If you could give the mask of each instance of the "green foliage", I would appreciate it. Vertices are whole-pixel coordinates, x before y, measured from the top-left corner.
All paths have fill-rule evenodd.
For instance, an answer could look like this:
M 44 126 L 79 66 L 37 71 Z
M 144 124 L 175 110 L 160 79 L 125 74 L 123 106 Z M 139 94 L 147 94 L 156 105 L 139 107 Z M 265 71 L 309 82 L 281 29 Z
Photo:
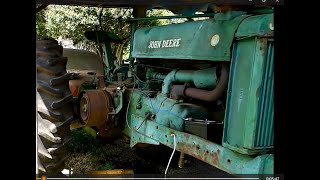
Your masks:
M 58 39 L 59 37 L 63 39 L 71 39 L 75 45 L 83 43 L 89 43 L 85 42 L 83 35 L 85 31 L 90 30 L 94 30 L 98 24 L 98 19 L 97 13 L 98 9 L 94 7 L 89 7 L 67 6 L 53 5 L 47 7 L 46 14 L 46 28 L 48 31 L 48 36 Z
M 36 13 L 36 31 L 37 35 L 44 36 L 46 36 L 48 33 L 46 27 L 46 21 L 45 12 L 43 11 L 39 11 L 41 12 Z
M 97 132 L 95 130 L 88 126 L 84 126 L 86 127 L 83 127 L 84 132 L 85 131 L 93 137 L 96 138 L 97 136 Z
M 115 168 L 115 166 L 111 163 L 113 162 L 108 161 L 103 165 L 101 165 L 96 168 L 96 170 L 110 170 Z
M 104 8 L 101 14 L 101 26 L 99 22 L 99 16 L 102 8 L 94 7 L 68 6 L 62 5 L 49 5 L 47 8 L 37 13 L 36 22 L 36 30 L 38 35 L 45 35 L 57 39 L 68 39 L 72 40 L 75 46 L 81 49 L 91 50 L 95 53 L 98 48 L 96 43 L 86 41 L 83 35 L 85 31 L 99 30 L 103 30 L 114 33 L 122 39 L 130 36 L 130 26 L 129 21 L 124 21 L 132 16 L 132 9 L 122 8 Z M 138 28 L 141 27 L 169 24 L 169 20 L 153 20 L 151 21 L 143 21 L 138 23 Z M 163 16 L 169 14 L 169 12 L 165 10 L 151 10 L 146 12 L 148 17 L 155 16 Z M 123 49 L 127 55 L 128 53 L 128 40 Z M 113 53 L 120 45 L 112 45 Z
M 158 20 L 143 21 L 139 22 L 138 28 L 141 27 L 149 27 L 154 26 L 165 25 L 170 24 L 170 20 L 168 19 L 156 19 Z M 152 17 L 163 16 L 172 15 L 170 11 L 166 10 L 152 9 L 154 10 L 149 10 L 146 12 L 146 16 L 148 17 Z
M 88 133 L 83 129 L 75 129 L 71 131 L 71 141 L 68 146 L 70 152 L 75 153 L 85 153 L 95 151 L 100 146 L 98 143 L 97 139 L 95 139 L 92 135 Z

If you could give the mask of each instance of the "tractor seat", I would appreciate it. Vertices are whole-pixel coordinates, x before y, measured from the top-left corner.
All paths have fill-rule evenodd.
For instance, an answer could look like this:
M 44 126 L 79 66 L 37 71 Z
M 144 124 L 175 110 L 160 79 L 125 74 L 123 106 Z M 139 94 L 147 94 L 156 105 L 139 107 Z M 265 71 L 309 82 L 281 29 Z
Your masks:
M 116 34 L 104 31 L 86 31 L 84 34 L 85 38 L 91 41 L 98 43 L 110 42 L 119 43 L 120 43 L 121 45 L 122 41 Z

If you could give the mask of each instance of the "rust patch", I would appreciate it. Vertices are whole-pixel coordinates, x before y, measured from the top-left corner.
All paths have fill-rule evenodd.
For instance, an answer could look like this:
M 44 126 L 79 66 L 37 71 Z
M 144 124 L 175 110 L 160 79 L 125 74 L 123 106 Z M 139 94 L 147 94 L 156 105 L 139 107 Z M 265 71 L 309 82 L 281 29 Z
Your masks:
M 181 152 L 186 152 L 187 153 L 188 152 L 188 148 L 186 144 L 179 142 L 178 141 L 177 145 L 179 148 Z
M 259 96 L 260 87 L 261 85 L 256 89 L 256 98 L 260 97 Z
M 174 134 L 174 130 L 172 129 L 170 129 L 170 135 L 173 134 Z
M 216 165 L 215 166 L 219 164 L 219 157 L 218 152 L 214 153 L 212 155 L 212 165 Z
M 185 133 L 184 134 L 185 138 L 187 139 L 191 136 L 189 134 Z
M 78 97 L 79 93 L 79 88 L 83 82 L 79 80 L 69 80 L 69 88 L 73 96 L 74 97 Z
M 240 8 L 236 6 L 226 5 L 217 5 L 211 8 L 216 12 L 225 12 L 233 10 L 236 10 Z
M 179 143 L 178 146 L 180 151 L 190 155 L 196 158 L 205 162 L 208 162 L 210 154 L 207 150 L 208 153 L 199 153 L 200 147 L 199 145 L 188 145 L 183 143 Z
M 98 79 L 93 75 L 87 74 L 90 72 L 86 71 L 79 71 L 73 75 L 73 79 L 69 81 L 69 88 L 74 98 L 79 96 L 79 89 L 82 84 L 87 83 L 97 83 L 98 81 Z M 96 75 L 100 77 L 102 75 L 100 75 L 98 74 Z
M 98 80 L 98 88 L 102 88 L 106 87 L 104 79 L 104 76 L 103 75 L 99 75 L 97 76 Z
M 260 39 L 260 41 L 261 45 L 259 49 L 261 52 L 262 56 L 265 56 L 267 49 L 267 39 Z
M 89 127 L 96 126 L 99 130 L 99 135 L 104 136 L 106 135 L 106 129 L 107 131 L 112 123 L 113 119 L 113 117 L 109 115 L 108 115 L 110 107 L 111 107 L 111 98 L 109 94 L 105 91 L 104 91 L 100 89 L 98 90 L 89 90 L 85 91 L 85 92 L 81 98 L 79 106 L 80 115 L 81 119 L 86 125 L 87 126 L 91 126 Z
M 218 149 L 217 150 L 213 152 L 206 146 L 201 147 L 200 145 L 203 145 L 208 143 L 210 142 L 205 140 L 195 144 L 196 143 L 192 141 L 191 142 L 189 138 L 193 138 L 191 137 L 193 136 L 187 133 L 183 133 L 182 138 L 185 140 L 182 142 L 178 142 L 177 145 L 177 150 L 181 152 L 192 156 L 207 163 L 217 167 L 220 164 L 219 159 L 221 151 L 222 150 Z

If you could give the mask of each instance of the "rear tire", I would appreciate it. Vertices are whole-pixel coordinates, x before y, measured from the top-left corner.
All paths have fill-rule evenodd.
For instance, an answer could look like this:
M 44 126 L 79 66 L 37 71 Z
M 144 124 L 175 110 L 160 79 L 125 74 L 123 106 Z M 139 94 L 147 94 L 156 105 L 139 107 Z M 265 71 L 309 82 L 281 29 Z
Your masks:
M 73 97 L 69 89 L 69 80 L 72 76 L 66 72 L 66 68 L 67 58 L 62 57 L 63 47 L 59 45 L 57 41 L 53 39 L 45 37 L 36 37 L 36 49 L 37 89 L 36 93 L 37 109 L 38 135 L 37 143 L 38 147 L 38 168 L 40 174 L 57 174 L 63 170 L 65 161 L 68 158 L 67 145 L 70 139 L 70 122 L 73 118 L 73 114 L 72 103 Z

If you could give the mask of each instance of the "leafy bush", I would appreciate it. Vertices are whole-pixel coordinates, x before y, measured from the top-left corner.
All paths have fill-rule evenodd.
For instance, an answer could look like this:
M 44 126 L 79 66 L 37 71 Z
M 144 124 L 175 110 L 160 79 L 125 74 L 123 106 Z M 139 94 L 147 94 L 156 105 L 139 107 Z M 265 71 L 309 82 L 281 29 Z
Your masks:
M 75 129 L 71 131 L 71 142 L 70 142 L 68 147 L 70 152 L 75 153 L 73 152 L 80 153 L 85 153 L 95 151 L 100 146 L 97 140 L 93 136 L 88 133 L 83 129 Z
M 113 163 L 109 161 L 107 162 L 103 165 L 97 167 L 97 170 L 110 170 L 115 168 L 116 167 L 112 164 Z

